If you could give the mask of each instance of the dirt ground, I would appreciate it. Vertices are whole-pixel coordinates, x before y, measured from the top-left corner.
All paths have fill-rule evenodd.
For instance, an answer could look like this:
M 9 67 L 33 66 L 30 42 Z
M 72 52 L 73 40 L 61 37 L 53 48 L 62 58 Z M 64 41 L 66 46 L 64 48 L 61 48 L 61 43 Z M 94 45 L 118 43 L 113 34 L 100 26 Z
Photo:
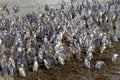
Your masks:
M 65 65 L 63 66 L 61 66 L 59 65 L 54 68 L 50 70 L 46 70 L 43 66 L 40 66 L 39 71 L 37 74 L 30 72 L 28 73 L 26 78 L 15 77 L 15 80 L 120 80 L 120 56 L 118 59 L 116 63 L 111 62 L 111 55 L 116 52 L 118 52 L 119 56 L 120 54 L 120 41 L 117 43 L 113 43 L 113 47 L 112 48 L 108 48 L 103 52 L 105 53 L 101 54 L 98 52 L 94 53 L 94 57 L 92 61 L 91 62 L 91 67 L 93 67 L 89 70 L 84 67 L 84 63 L 83 60 L 85 56 L 83 52 L 81 58 L 81 59 L 77 61 L 73 60 L 67 61 Z M 102 69 L 100 70 L 96 70 L 94 69 L 94 65 L 97 60 L 102 60 L 104 61 L 106 65 L 102 66 Z

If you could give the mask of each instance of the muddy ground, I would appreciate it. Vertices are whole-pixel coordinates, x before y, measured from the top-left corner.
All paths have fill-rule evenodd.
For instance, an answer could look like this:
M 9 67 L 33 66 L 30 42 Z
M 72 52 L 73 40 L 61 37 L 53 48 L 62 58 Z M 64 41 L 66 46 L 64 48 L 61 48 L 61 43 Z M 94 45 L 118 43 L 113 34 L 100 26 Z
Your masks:
M 112 48 L 108 48 L 103 52 L 105 53 L 101 54 L 98 52 L 94 53 L 94 57 L 92 61 L 91 62 L 91 69 L 89 70 L 85 68 L 83 60 L 85 56 L 84 53 L 85 55 L 84 51 L 82 54 L 81 59 L 77 61 L 73 59 L 69 61 L 68 60 L 64 66 L 61 66 L 59 65 L 54 68 L 50 70 L 47 70 L 42 66 L 41 65 L 37 74 L 35 73 L 30 72 L 28 73 L 26 78 L 15 77 L 15 80 L 120 80 L 120 56 L 118 59 L 116 63 L 111 62 L 111 55 L 116 52 L 118 52 L 119 56 L 120 54 L 120 41 L 117 43 L 113 43 L 113 47 Z M 97 60 L 102 60 L 104 61 L 106 65 L 102 66 L 102 69 L 100 70 L 96 70 L 94 69 L 94 65 Z

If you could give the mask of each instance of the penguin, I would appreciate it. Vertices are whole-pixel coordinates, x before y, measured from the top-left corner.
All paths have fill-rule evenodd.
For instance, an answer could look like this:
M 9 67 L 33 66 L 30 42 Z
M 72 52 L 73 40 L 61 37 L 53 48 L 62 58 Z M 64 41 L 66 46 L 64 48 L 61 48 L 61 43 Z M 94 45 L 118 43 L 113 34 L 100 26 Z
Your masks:
M 66 64 L 65 63 L 64 59 L 60 56 L 58 56 L 58 63 L 62 65 Z
M 17 74 L 16 70 L 10 61 L 8 61 L 8 70 L 11 76 L 16 76 Z
M 112 62 L 116 62 L 119 55 L 117 54 L 113 54 L 111 60 Z
M 15 5 L 14 4 L 13 9 L 14 13 L 17 13 L 19 10 L 19 6 Z
M 46 3 L 45 6 L 45 11 L 49 11 L 49 7 Z
M 37 59 L 37 57 L 34 57 L 33 68 L 33 72 L 38 72 L 38 69 L 39 65 Z
M 87 54 L 86 52 L 87 55 L 86 57 L 90 62 L 91 60 L 93 57 L 93 56 L 92 52 L 87 51 Z
M 88 69 L 90 69 L 90 62 L 86 57 L 84 60 L 85 67 Z
M 106 64 L 102 61 L 96 61 L 95 68 L 96 69 L 100 70 L 102 65 L 104 64 L 104 65 Z
M 24 65 L 22 63 L 18 66 L 19 76 L 22 77 L 26 77 L 26 74 Z
M 47 59 L 43 59 L 44 64 L 46 69 L 50 69 L 50 64 L 48 60 Z

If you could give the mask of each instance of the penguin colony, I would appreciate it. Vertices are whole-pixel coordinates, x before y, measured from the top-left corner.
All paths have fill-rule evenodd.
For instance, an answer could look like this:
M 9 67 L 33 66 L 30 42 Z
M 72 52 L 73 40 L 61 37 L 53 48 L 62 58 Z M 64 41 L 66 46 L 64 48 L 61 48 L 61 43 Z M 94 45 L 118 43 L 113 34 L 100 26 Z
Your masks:
M 58 65 L 65 65 L 66 61 L 70 60 L 72 58 L 79 60 L 81 55 L 82 55 L 82 50 L 84 50 L 86 55 L 84 59 L 84 64 L 87 69 L 90 69 L 91 67 L 90 61 L 93 59 L 93 55 L 97 49 L 101 55 L 107 47 L 112 47 L 112 42 L 118 42 L 120 30 L 120 0 L 114 0 L 108 1 L 103 5 L 96 0 L 92 0 L 92 2 L 87 1 L 89 0 L 84 0 L 80 3 L 74 0 L 71 0 L 71 3 L 68 9 L 66 11 L 66 4 L 63 2 L 60 9 L 51 8 L 46 4 L 44 8 L 44 12 L 37 14 L 33 12 L 31 15 L 31 13 L 25 14 L 27 15 L 23 17 L 19 16 L 14 16 L 13 19 L 5 18 L 3 14 L 0 15 L 0 65 L 1 75 L 5 77 L 7 75 L 24 77 L 28 76 L 25 74 L 29 71 L 33 71 L 31 72 L 37 73 L 40 66 L 43 65 L 47 69 L 51 69 L 57 66 Z M 96 61 L 95 68 L 100 70 L 102 65 L 106 65 L 104 61 Z M 112 62 L 116 62 L 118 57 L 119 57 L 118 53 L 116 53 L 112 55 L 111 60 Z M 13 8 L 13 10 L 15 13 L 19 12 L 19 8 L 16 4 Z M 3 8 L 8 14 L 9 15 L 10 14 L 6 4 Z

